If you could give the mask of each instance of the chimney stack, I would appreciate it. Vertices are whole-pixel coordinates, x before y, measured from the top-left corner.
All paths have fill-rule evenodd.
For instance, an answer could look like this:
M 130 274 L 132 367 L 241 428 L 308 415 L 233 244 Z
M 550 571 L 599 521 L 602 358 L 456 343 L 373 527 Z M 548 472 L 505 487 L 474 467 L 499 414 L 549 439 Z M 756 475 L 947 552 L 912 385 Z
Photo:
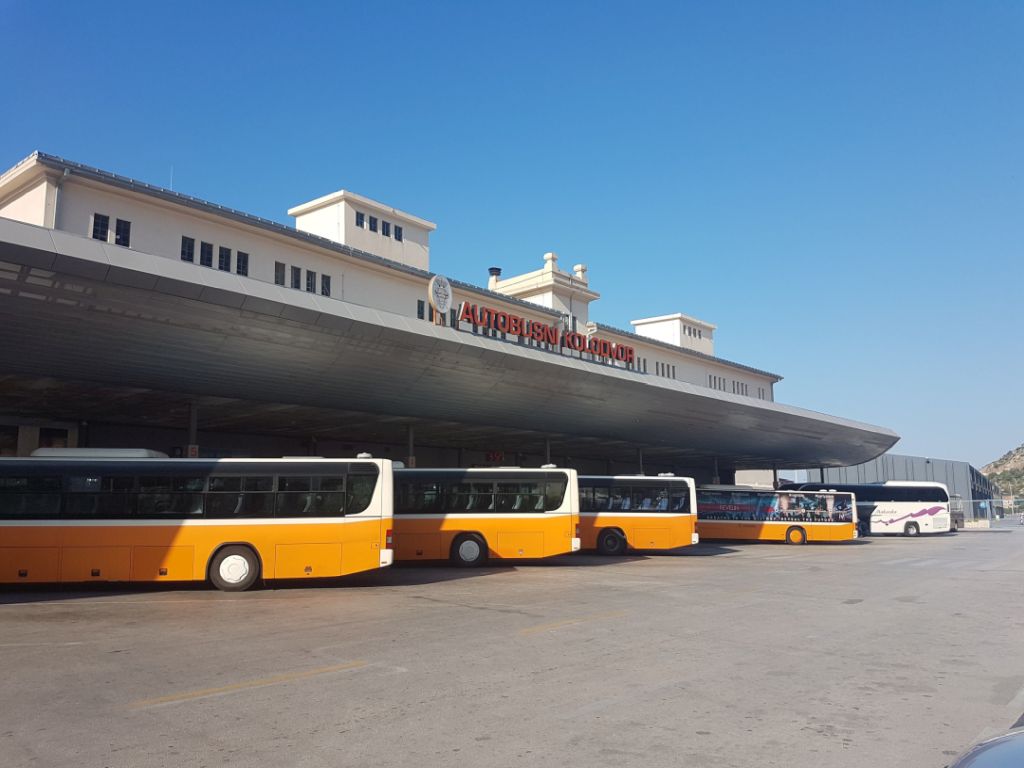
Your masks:
M 498 280 L 501 276 L 502 270 L 500 267 L 493 266 L 488 269 L 489 276 L 488 285 L 488 290 L 495 290 L 497 285 Z

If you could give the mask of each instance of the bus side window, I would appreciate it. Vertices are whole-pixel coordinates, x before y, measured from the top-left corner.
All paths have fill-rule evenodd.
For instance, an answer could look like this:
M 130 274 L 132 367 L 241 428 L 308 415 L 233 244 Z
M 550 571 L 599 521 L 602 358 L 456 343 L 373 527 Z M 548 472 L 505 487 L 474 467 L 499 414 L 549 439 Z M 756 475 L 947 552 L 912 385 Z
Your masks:
M 545 501 L 544 507 L 545 511 L 553 511 L 558 509 L 562 505 L 567 487 L 567 479 L 565 475 L 549 475 L 546 480 L 544 497 Z
M 361 489 L 357 490 L 354 483 L 352 488 L 346 498 L 346 484 L 344 475 L 335 477 L 324 477 L 314 478 L 318 492 L 314 494 L 314 502 L 311 512 L 314 516 L 337 517 L 346 515 L 346 508 L 364 510 L 369 502 L 368 498 L 364 501 Z
M 611 489 L 611 505 L 610 509 L 614 511 L 631 511 L 631 487 L 618 486 Z
M 139 493 L 137 499 L 137 516 L 143 518 L 185 518 L 201 516 L 203 512 L 203 489 L 206 481 L 201 477 L 181 477 L 172 475 L 139 477 Z
M 689 498 L 688 489 L 686 486 L 677 488 L 673 487 L 671 498 L 671 510 L 676 512 L 689 513 Z
M 0 517 L 18 519 L 38 519 L 57 518 L 61 508 L 61 479 L 57 477 L 1 477 L 0 482 Z
M 278 491 L 276 495 L 275 516 L 280 517 L 303 517 L 309 515 L 313 502 L 311 477 L 293 477 L 281 476 L 278 480 Z

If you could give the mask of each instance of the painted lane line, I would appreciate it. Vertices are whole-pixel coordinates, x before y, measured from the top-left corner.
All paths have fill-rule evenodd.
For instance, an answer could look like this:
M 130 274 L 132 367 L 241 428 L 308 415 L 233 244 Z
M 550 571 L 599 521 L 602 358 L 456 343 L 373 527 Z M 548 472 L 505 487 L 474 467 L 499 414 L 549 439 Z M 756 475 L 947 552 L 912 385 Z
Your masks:
M 620 611 L 593 615 L 589 616 L 573 618 L 537 625 L 519 630 L 518 634 L 521 636 L 531 635 L 547 631 L 589 622 L 612 618 L 618 618 L 624 616 L 625 612 Z
M 252 689 L 288 683 L 313 677 L 361 668 L 368 665 L 364 660 L 309 670 L 293 672 L 212 688 L 203 689 L 133 702 L 129 708 L 137 710 L 219 696 Z

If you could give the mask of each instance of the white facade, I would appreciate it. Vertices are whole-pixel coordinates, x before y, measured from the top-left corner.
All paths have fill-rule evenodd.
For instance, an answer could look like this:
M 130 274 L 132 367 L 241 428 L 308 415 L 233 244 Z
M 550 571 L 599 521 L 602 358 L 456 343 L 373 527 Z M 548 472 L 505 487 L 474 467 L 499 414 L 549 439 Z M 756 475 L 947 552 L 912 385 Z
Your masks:
M 590 289 L 586 273 L 588 268 L 583 264 L 575 265 L 571 274 L 559 269 L 557 253 L 549 252 L 544 255 L 544 265 L 541 269 L 504 279 L 499 274 L 491 274 L 488 285 L 489 290 L 540 305 L 558 312 L 573 321 L 578 328 L 586 325 L 589 321 L 589 303 L 601 297 Z
M 128 257 L 134 250 L 173 260 L 175 274 L 192 275 L 196 284 L 215 285 L 235 280 L 258 281 L 305 306 L 305 294 L 314 294 L 317 301 L 338 300 L 503 339 L 505 335 L 458 321 L 457 311 L 435 319 L 427 300 L 430 222 L 347 191 L 337 192 L 290 209 L 297 226 L 292 228 L 84 166 L 46 156 L 33 155 L 0 176 L 0 216 L 84 237 L 99 237 Z M 668 385 L 674 382 L 710 388 L 731 396 L 772 401 L 776 375 L 713 357 L 713 325 L 679 314 L 634 322 L 635 334 L 592 322 L 589 305 L 601 295 L 590 288 L 586 265 L 576 264 L 570 273 L 559 269 L 557 255 L 548 253 L 540 270 L 504 279 L 492 273 L 487 289 L 458 283 L 453 284 L 453 308 L 465 302 L 489 307 L 534 323 L 553 325 L 634 349 L 636 358 L 630 363 L 548 345 L 546 351 L 622 368 Z M 402 227 L 402 240 L 395 239 L 395 226 Z M 377 232 L 370 229 L 370 216 L 375 217 Z M 687 326 L 700 332 L 696 337 L 687 334 Z M 363 227 L 357 226 L 357 214 L 362 214 Z M 506 341 L 524 343 L 509 335 Z
M 290 209 L 287 214 L 296 218 L 296 229 L 315 235 L 422 270 L 429 270 L 429 234 L 437 228 L 435 224 L 348 191 L 342 190 Z
M 714 355 L 713 333 L 717 326 L 679 313 L 674 314 L 630 321 L 636 334 L 677 346 L 694 350 L 709 355 Z

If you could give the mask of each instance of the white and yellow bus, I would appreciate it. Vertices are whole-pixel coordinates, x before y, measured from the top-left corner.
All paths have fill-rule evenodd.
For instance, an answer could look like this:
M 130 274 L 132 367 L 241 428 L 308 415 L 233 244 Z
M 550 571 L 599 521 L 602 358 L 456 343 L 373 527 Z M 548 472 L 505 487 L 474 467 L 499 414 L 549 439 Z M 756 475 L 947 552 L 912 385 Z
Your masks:
M 856 499 L 851 493 L 780 491 L 741 486 L 708 486 L 697 489 L 698 533 L 703 540 L 730 540 L 784 541 L 791 544 L 803 544 L 809 541 L 847 541 L 858 537 L 855 519 Z
M 393 475 L 391 461 L 368 459 L 246 459 L 54 458 L 0 459 L 0 583 L 208 581 L 224 591 L 244 591 L 262 579 L 334 577 L 391 565 L 393 555 L 391 547 Z
M 581 544 L 584 550 L 594 550 L 607 555 L 620 555 L 631 549 L 654 550 L 668 550 L 696 544 L 699 539 L 696 529 L 696 507 L 695 485 L 692 478 L 665 475 L 641 476 L 579 476 Z
M 395 559 L 402 561 L 449 559 L 453 564 L 464 567 L 480 566 L 490 558 L 543 558 L 579 550 L 579 501 L 576 471 L 571 469 L 474 468 L 470 469 L 395 469 Z

